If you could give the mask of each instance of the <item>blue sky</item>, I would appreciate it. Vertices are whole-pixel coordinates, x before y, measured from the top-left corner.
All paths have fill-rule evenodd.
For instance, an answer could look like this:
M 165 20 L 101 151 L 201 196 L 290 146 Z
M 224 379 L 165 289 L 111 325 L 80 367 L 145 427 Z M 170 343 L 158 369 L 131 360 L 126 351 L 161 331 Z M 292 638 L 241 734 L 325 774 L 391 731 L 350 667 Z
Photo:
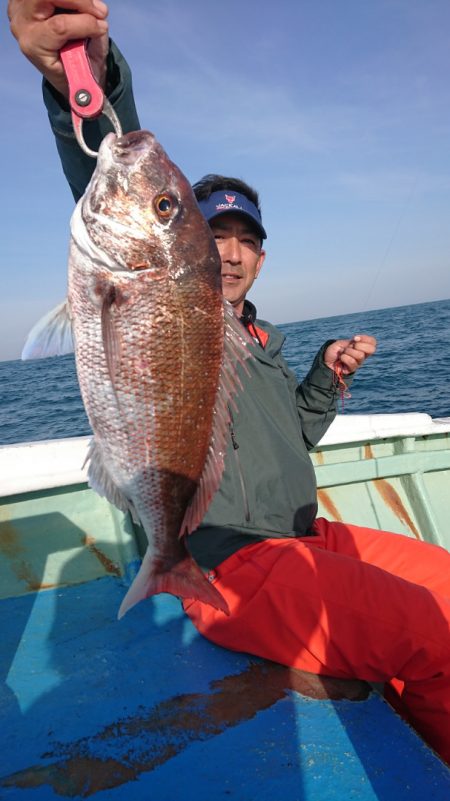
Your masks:
M 132 66 L 136 98 L 142 126 L 154 132 L 169 154 L 192 182 L 209 171 L 242 177 L 259 189 L 268 239 L 266 264 L 250 295 L 262 317 L 280 323 L 450 297 L 450 4 L 445 0 L 284 0 L 266 5 L 256 0 L 230 0 L 225 4 L 194 0 L 167 0 L 163 3 L 111 0 L 110 31 Z M 62 174 L 42 103 L 39 75 L 23 57 L 5 24 L 1 32 L 0 100 L 3 111 L 0 135 L 2 158 L 1 217 L 0 359 L 17 358 L 30 325 L 65 296 L 67 252 L 72 199 Z

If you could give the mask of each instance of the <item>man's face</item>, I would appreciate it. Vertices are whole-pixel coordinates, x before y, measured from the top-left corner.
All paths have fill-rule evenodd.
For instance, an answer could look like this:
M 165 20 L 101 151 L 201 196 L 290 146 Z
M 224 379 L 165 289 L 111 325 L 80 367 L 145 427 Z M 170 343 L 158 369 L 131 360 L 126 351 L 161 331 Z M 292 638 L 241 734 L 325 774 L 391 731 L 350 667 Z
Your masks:
M 210 225 L 220 254 L 222 266 L 222 288 L 224 297 L 234 306 L 238 314 L 242 313 L 244 300 L 247 293 L 260 271 L 265 257 L 265 252 L 261 247 L 261 242 L 257 232 L 251 224 L 242 214 L 229 212 L 211 220 Z

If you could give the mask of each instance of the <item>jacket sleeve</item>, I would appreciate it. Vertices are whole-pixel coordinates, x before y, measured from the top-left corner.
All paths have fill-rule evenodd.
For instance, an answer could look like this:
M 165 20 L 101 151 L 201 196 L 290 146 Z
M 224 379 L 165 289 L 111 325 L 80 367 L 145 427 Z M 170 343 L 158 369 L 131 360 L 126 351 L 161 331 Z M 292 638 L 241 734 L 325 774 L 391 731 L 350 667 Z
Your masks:
M 44 79 L 43 86 L 43 95 L 49 118 L 51 128 L 54 135 L 63 170 L 76 202 L 82 196 L 88 184 L 96 165 L 96 160 L 83 152 L 77 143 L 72 124 L 69 103 Z M 120 120 L 124 133 L 139 129 L 140 125 L 133 96 L 131 73 L 127 63 L 115 44 L 111 41 L 107 64 L 107 80 L 106 93 Z M 83 134 L 86 142 L 91 149 L 97 150 L 105 135 L 112 130 L 109 120 L 103 115 L 95 120 L 83 123 Z
M 340 395 L 333 371 L 324 364 L 323 356 L 326 349 L 335 340 L 327 340 L 318 352 L 308 373 L 302 382 L 296 387 L 296 402 L 299 415 L 301 420 L 304 439 L 308 451 L 315 446 L 326 432 L 336 415 L 337 400 Z M 345 376 L 345 382 L 349 386 L 353 380 L 353 375 Z

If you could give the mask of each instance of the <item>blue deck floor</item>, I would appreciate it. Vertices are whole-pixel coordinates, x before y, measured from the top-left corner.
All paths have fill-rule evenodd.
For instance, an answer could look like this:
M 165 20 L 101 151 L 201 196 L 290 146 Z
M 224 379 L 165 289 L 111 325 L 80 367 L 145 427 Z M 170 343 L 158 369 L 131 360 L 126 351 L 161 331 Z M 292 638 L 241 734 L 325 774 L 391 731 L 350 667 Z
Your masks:
M 246 801 L 359 799 L 450 801 L 450 772 L 375 693 L 359 702 L 310 699 L 297 693 L 290 670 L 217 648 L 200 637 L 182 613 L 177 600 L 165 595 L 138 605 L 119 623 L 115 617 L 124 592 L 122 581 L 113 577 L 0 602 L 1 669 L 4 683 L 0 692 L 0 798 L 9 801 L 87 798 L 135 801 Z

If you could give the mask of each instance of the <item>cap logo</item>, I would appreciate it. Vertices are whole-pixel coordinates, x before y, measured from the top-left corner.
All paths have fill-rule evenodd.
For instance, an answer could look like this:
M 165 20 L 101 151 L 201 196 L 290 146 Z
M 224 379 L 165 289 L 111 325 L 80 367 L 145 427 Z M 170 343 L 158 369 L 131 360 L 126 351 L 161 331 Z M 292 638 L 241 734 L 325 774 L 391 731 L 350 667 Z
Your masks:
M 231 195 L 225 194 L 225 198 L 229 204 L 235 203 L 236 197 L 235 195 Z

